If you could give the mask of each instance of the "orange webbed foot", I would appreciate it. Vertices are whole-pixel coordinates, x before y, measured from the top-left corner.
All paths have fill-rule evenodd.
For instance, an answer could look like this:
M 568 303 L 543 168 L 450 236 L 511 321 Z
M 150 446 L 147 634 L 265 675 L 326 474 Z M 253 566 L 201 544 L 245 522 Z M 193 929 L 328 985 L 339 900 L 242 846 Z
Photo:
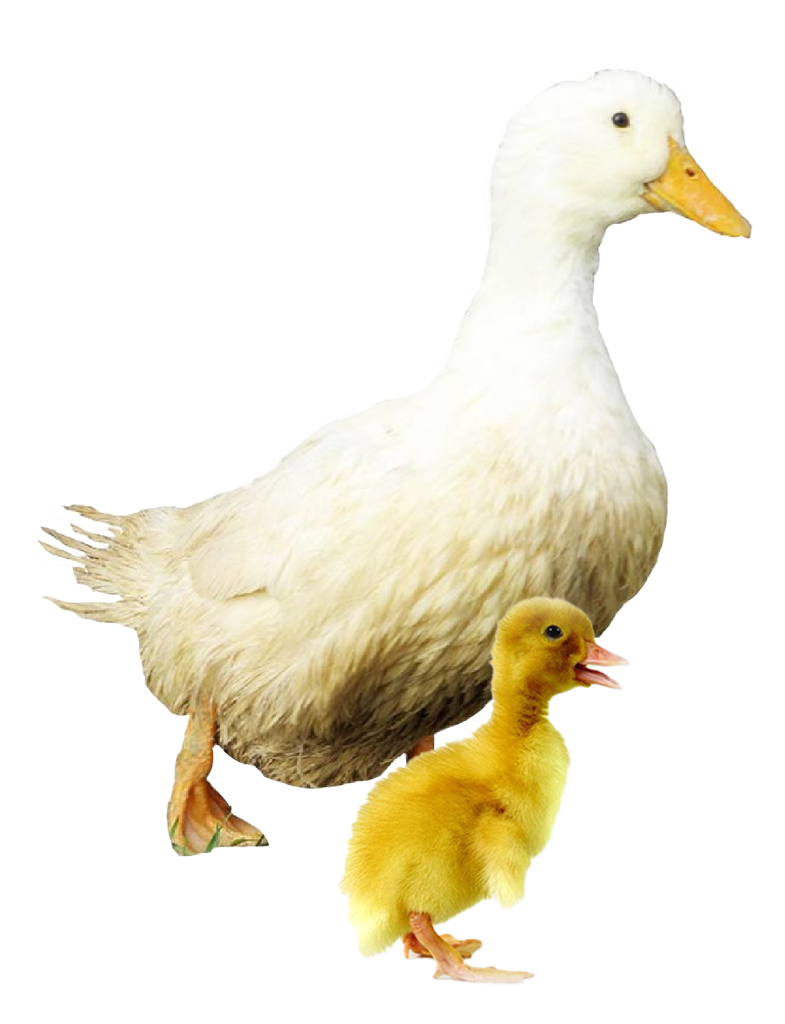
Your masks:
M 434 978 L 445 976 L 461 981 L 493 983 L 518 983 L 532 977 L 531 972 L 499 970 L 493 967 L 477 968 L 466 964 L 459 951 L 446 940 L 451 937 L 438 935 L 434 930 L 430 915 L 424 913 L 412 912 L 409 916 L 413 937 L 418 944 L 426 949 L 436 962 L 437 968 Z M 405 952 L 407 950 L 406 939 L 404 941 Z M 479 940 L 465 940 L 471 943 Z M 410 942 L 409 947 L 414 951 Z
M 460 940 L 449 934 L 438 936 L 465 959 L 470 957 L 483 946 L 481 940 L 475 939 Z M 414 957 L 421 957 L 432 958 L 433 954 L 424 946 L 413 932 L 409 932 L 403 939 L 404 954 L 407 958 Z
M 182 794 L 174 794 L 169 806 L 168 814 L 169 834 L 173 849 L 180 855 L 211 852 L 216 846 L 263 846 L 268 844 L 262 832 L 238 816 L 231 814 L 231 807 L 205 778 L 192 783 Z
M 263 832 L 231 813 L 231 807 L 207 780 L 213 759 L 212 751 L 216 720 L 215 708 L 207 699 L 201 699 L 192 707 L 182 749 L 176 761 L 175 780 L 167 812 L 167 820 L 172 847 L 180 856 L 210 852 L 217 846 L 263 846 L 268 844 Z
M 450 977 L 456 980 L 474 982 L 507 983 L 518 983 L 533 977 L 532 973 L 524 971 L 512 971 L 500 970 L 493 967 L 478 968 L 463 964 L 460 968 L 452 969 L 439 966 L 434 975 L 435 979 L 445 976 Z

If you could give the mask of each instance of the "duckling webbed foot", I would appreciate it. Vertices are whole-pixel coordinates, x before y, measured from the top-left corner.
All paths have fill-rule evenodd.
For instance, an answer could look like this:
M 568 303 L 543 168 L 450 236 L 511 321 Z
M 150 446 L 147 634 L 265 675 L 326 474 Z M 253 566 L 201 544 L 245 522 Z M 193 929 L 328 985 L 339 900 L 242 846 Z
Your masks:
M 435 932 L 430 915 L 413 911 L 409 916 L 413 934 L 420 944 L 428 950 L 437 964 L 435 978 L 445 975 L 456 980 L 475 982 L 508 983 L 517 983 L 532 977 L 531 973 L 523 971 L 518 972 L 498 970 L 494 967 L 478 968 L 468 965 L 457 950 Z
M 474 939 L 460 940 L 449 934 L 444 933 L 438 937 L 459 953 L 464 960 L 470 957 L 482 946 L 481 940 Z M 412 931 L 403 937 L 404 954 L 406 958 L 415 957 L 423 957 L 430 958 L 434 955 L 424 946 Z
M 215 709 L 210 701 L 200 698 L 191 710 L 182 748 L 176 760 L 175 780 L 167 812 L 169 834 L 173 849 L 182 856 L 212 851 L 216 846 L 258 846 L 269 845 L 262 832 L 242 819 L 231 814 L 231 807 L 206 779 L 213 764 L 212 750 L 214 741 L 216 717 Z

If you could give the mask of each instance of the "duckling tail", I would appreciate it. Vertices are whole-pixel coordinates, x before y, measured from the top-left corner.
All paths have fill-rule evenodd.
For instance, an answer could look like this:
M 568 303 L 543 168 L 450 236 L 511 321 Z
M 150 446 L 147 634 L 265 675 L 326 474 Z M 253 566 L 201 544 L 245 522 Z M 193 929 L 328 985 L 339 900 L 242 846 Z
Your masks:
M 360 952 L 364 955 L 369 956 L 380 952 L 387 948 L 409 931 L 408 915 L 404 912 L 384 907 L 373 906 L 350 896 L 349 918 L 356 931 Z
M 392 885 L 378 888 L 378 876 L 370 868 L 362 848 L 358 846 L 358 826 L 356 823 L 350 845 L 344 874 L 340 887 L 349 898 L 349 918 L 356 932 L 360 951 L 364 955 L 369 956 L 382 951 L 410 931 L 408 913 L 402 905 L 402 901 L 396 896 L 395 880 L 391 878 Z

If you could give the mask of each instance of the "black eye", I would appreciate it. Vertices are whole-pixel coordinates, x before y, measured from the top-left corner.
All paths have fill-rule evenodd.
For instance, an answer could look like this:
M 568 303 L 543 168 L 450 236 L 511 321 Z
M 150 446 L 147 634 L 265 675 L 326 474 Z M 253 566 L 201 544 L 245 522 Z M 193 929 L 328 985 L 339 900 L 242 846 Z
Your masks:
M 555 625 L 550 625 L 545 628 L 545 635 L 552 639 L 557 639 L 563 636 L 563 631 L 559 626 Z
M 619 128 L 625 128 L 629 126 L 630 120 L 628 115 L 623 112 L 617 112 L 612 117 L 612 121 L 615 126 Z

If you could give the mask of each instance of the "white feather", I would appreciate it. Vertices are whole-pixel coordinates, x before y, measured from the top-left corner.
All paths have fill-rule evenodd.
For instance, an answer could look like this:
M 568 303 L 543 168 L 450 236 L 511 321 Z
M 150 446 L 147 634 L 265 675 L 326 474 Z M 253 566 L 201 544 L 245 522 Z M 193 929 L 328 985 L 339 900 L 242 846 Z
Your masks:
M 123 597 L 102 616 L 136 628 L 149 686 L 171 710 L 185 713 L 195 692 L 206 689 L 219 705 L 220 742 L 233 755 L 286 782 L 315 786 L 376 775 L 420 735 L 463 719 L 488 699 L 489 651 L 496 622 L 513 602 L 535 594 L 563 597 L 585 608 L 599 633 L 645 581 L 660 550 L 666 515 L 665 481 L 655 452 L 632 415 L 598 329 L 591 295 L 600 242 L 607 225 L 647 211 L 642 184 L 665 169 L 668 135 L 683 137 L 679 104 L 667 88 L 633 73 L 610 72 L 547 91 L 512 120 L 497 159 L 492 184 L 493 228 L 486 271 L 444 371 L 423 391 L 328 425 L 293 451 L 275 470 L 249 485 L 186 509 L 154 509 L 121 518 L 80 510 L 114 528 L 103 549 L 72 541 L 83 564 L 79 581 Z M 631 112 L 632 130 L 621 134 L 609 120 L 619 108 Z M 100 605 L 91 604 L 81 613 L 101 619 Z

